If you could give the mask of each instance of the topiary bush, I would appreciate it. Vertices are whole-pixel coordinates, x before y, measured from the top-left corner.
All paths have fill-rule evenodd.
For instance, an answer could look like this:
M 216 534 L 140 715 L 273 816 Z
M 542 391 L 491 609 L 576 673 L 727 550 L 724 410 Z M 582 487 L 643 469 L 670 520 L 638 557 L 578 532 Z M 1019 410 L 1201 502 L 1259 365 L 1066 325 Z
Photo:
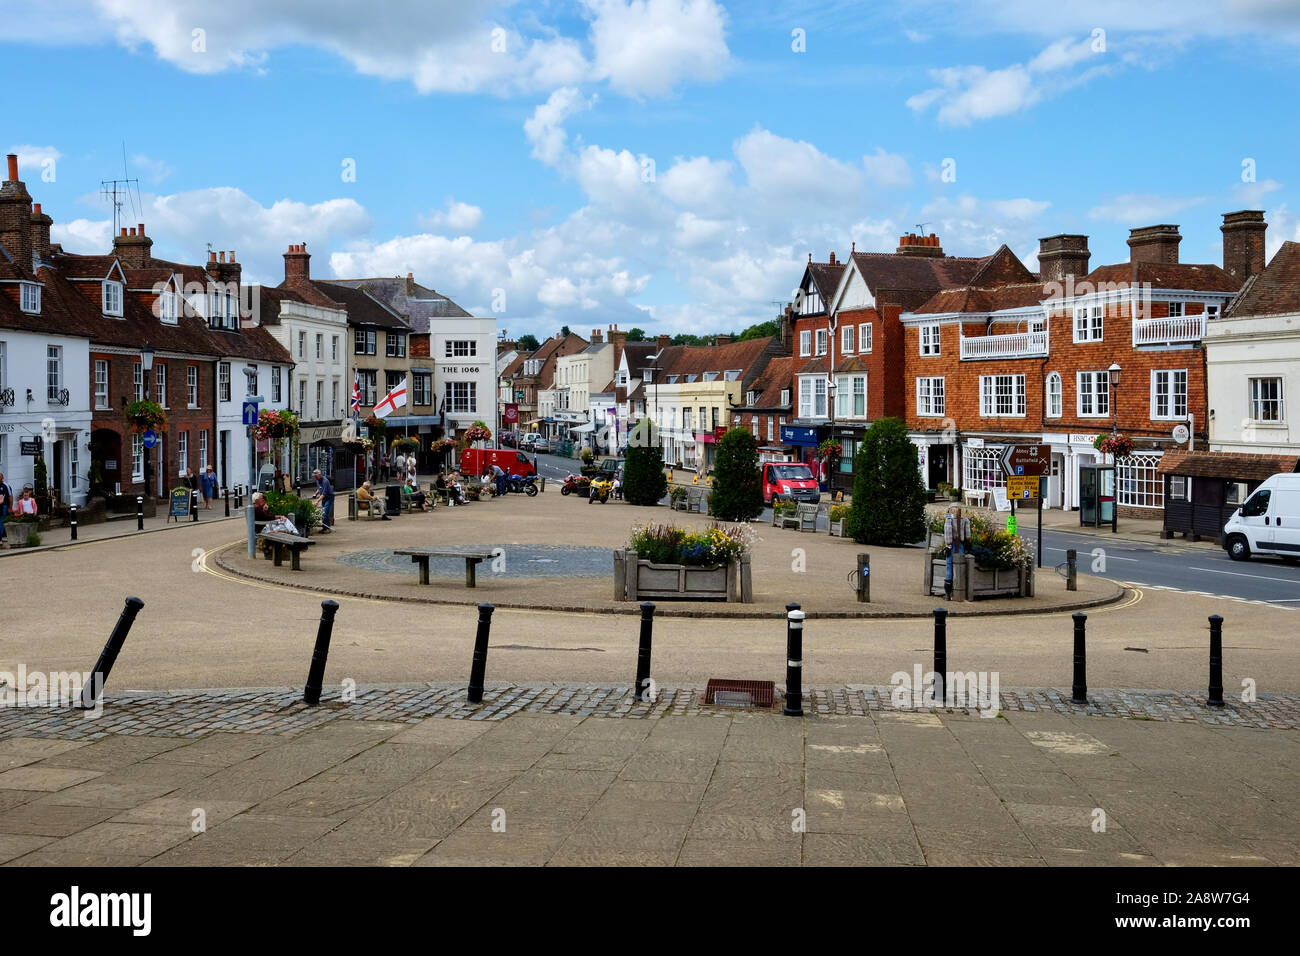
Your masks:
M 749 521 L 761 514 L 763 506 L 761 477 L 756 440 L 750 431 L 740 428 L 732 428 L 726 432 L 717 447 L 717 454 L 713 477 L 712 493 L 709 504 L 711 514 L 727 521 Z
M 644 419 L 630 432 L 624 469 L 623 494 L 625 503 L 642 506 L 655 506 L 668 492 L 667 478 L 663 470 L 662 453 L 657 444 L 656 431 L 649 419 Z
M 846 534 L 859 543 L 903 546 L 925 538 L 925 490 L 919 470 L 916 447 L 908 437 L 906 426 L 897 417 L 877 420 L 866 432 L 856 454 L 853 499 L 845 527 Z

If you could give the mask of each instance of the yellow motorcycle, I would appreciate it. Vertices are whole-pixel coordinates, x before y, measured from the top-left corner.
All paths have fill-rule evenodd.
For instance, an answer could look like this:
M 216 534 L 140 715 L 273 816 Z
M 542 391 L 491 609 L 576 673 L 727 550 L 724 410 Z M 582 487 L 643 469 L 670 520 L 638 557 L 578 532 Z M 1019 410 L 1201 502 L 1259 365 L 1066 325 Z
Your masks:
M 612 492 L 614 481 L 607 479 L 593 478 L 590 484 L 590 489 L 588 498 L 589 504 L 598 501 L 603 504 L 607 502 Z

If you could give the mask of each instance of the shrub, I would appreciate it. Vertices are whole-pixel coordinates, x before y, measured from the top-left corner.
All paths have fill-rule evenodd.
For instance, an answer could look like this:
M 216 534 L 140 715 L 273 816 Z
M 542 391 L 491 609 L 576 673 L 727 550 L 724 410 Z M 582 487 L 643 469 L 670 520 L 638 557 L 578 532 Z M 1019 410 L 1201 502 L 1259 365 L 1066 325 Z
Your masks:
M 669 492 L 670 503 L 675 505 L 686 499 L 688 494 L 686 488 L 681 486 L 673 486 Z
M 785 500 L 776 500 L 773 504 L 773 509 L 776 515 L 787 515 L 792 516 L 796 513 L 797 507 L 795 501 Z
M 856 456 L 853 501 L 845 528 L 846 534 L 860 543 L 899 546 L 920 540 L 925 534 L 925 492 L 917 462 L 916 447 L 908 437 L 906 426 L 898 418 L 885 418 L 877 421 L 866 431 Z
M 751 549 L 754 537 L 747 525 L 723 525 L 714 523 L 706 531 L 696 531 L 669 525 L 647 524 L 633 527 L 629 540 L 629 549 L 635 551 L 638 558 L 660 564 L 681 564 L 695 566 L 713 566 L 737 559 Z
M 623 495 L 626 503 L 641 506 L 655 506 L 668 492 L 667 479 L 663 471 L 662 453 L 656 442 L 656 431 L 649 419 L 643 419 L 634 429 L 629 439 L 624 470 Z
M 845 504 L 834 504 L 829 511 L 829 521 L 833 523 L 844 519 L 850 513 L 850 506 Z
M 307 499 L 290 492 L 268 491 L 265 496 L 269 511 L 274 516 L 284 515 L 290 518 L 299 531 L 306 532 L 323 520 L 323 510 Z
M 30 532 L 26 541 L 26 547 L 36 547 L 41 545 L 41 538 L 39 534 L 35 532 Z
M 758 460 L 757 443 L 751 431 L 734 427 L 725 433 L 717 448 L 717 457 L 709 506 L 712 515 L 728 521 L 748 521 L 760 515 L 763 507 L 761 473 Z

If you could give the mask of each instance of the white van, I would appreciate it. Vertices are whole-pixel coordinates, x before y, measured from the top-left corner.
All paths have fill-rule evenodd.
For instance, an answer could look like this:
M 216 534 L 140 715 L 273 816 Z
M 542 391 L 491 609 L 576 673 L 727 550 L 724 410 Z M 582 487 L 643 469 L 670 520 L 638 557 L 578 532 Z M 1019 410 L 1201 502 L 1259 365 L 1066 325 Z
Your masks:
M 1224 525 L 1224 546 L 1233 560 L 1248 560 L 1253 553 L 1281 555 L 1291 561 L 1300 559 L 1300 473 L 1272 475 L 1262 483 Z

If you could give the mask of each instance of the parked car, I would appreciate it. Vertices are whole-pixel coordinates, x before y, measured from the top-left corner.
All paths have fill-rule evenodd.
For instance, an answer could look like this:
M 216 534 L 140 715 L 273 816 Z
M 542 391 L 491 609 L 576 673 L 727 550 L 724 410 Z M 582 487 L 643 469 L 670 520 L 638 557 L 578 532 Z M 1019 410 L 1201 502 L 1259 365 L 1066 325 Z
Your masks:
M 555 449 L 550 439 L 543 436 L 539 436 L 526 448 L 534 453 L 550 453 Z
M 763 499 L 766 504 L 772 505 L 774 498 L 806 503 L 819 503 L 821 496 L 818 483 L 809 466 L 800 462 L 767 462 L 762 465 Z
M 536 469 L 531 459 L 523 451 L 500 449 L 487 449 L 467 448 L 461 453 L 460 470 L 464 475 L 482 475 L 487 468 L 494 464 L 499 466 L 508 475 L 516 474 L 523 476 L 536 475 Z
M 517 448 L 519 444 L 519 437 L 517 433 L 512 431 L 503 431 L 498 433 L 498 442 L 501 447 L 506 448 Z
M 530 432 L 522 435 L 519 441 L 519 449 L 531 449 L 532 445 L 542 436 L 535 432 Z
M 1248 560 L 1254 553 L 1279 555 L 1290 561 L 1300 560 L 1300 474 L 1275 474 L 1265 480 L 1237 510 L 1224 526 L 1224 547 L 1233 560 Z
M 625 465 L 625 458 L 619 457 L 604 458 L 599 464 L 598 469 L 599 476 L 603 478 L 612 479 L 622 471 Z

